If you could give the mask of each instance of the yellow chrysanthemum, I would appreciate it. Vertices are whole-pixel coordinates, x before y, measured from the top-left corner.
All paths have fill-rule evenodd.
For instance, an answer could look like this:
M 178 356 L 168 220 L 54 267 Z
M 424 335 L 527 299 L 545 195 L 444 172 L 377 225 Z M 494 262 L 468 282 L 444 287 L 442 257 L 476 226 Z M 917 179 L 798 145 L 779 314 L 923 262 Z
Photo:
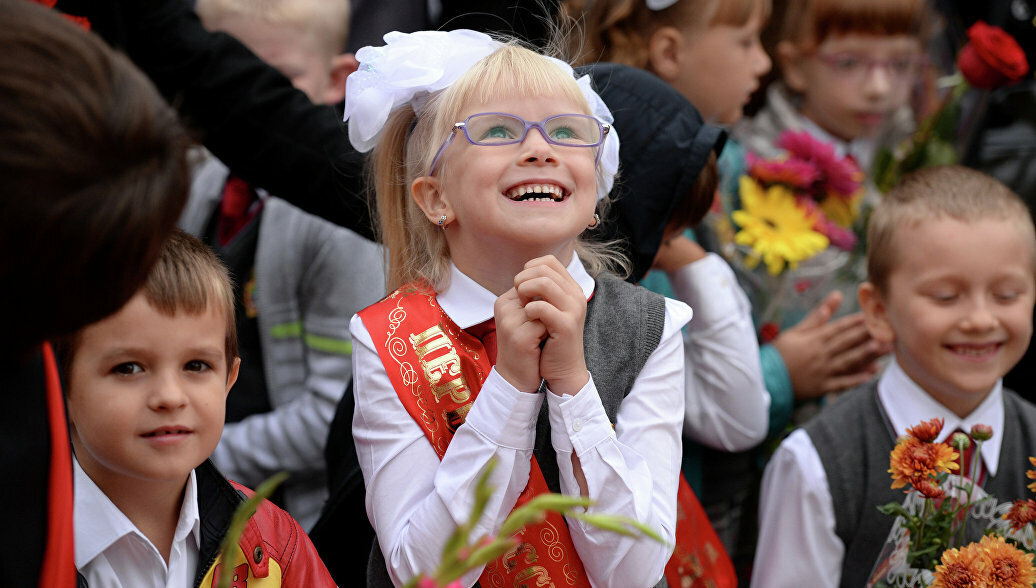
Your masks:
M 984 562 L 984 573 L 986 581 L 984 585 L 990 588 L 1030 588 L 1036 580 L 1036 571 L 1033 567 L 1033 554 L 1025 553 L 1007 542 L 1000 536 L 988 535 L 983 537 L 979 544 Z
M 828 238 L 813 229 L 816 220 L 807 215 L 796 203 L 792 192 L 783 186 L 775 185 L 764 190 L 758 183 L 749 177 L 743 175 L 740 179 L 740 192 L 743 209 L 732 212 L 732 219 L 741 229 L 735 236 L 735 242 L 740 245 L 750 246 L 755 254 L 746 263 L 751 267 L 762 259 L 771 275 L 782 272 L 786 264 L 793 269 L 802 261 L 816 255 L 830 244 Z
M 927 443 L 911 436 L 904 436 L 899 439 L 890 456 L 890 467 L 888 471 L 892 476 L 893 482 L 891 489 L 899 488 L 904 486 L 908 483 L 915 487 L 922 482 L 932 482 L 927 478 L 942 473 L 946 473 L 958 468 L 956 461 L 959 454 L 945 443 Z
M 1036 480 L 1036 470 L 1027 470 L 1026 473 L 1027 478 L 1031 479 Z M 1036 482 L 1035 482 L 1028 485 L 1027 487 L 1031 492 L 1036 492 Z M 1030 456 L 1028 459 L 1033 466 L 1036 466 L 1036 457 Z
M 977 544 L 972 544 L 958 549 L 949 549 L 943 552 L 940 565 L 936 566 L 934 573 L 934 580 L 931 588 L 968 588 L 978 586 L 984 581 L 983 567 L 984 563 L 980 555 L 980 550 Z
M 860 205 L 862 201 L 863 192 L 862 190 L 848 198 L 835 194 L 828 195 L 820 203 L 820 208 L 828 219 L 833 222 L 844 228 L 850 228 L 859 215 L 860 209 Z

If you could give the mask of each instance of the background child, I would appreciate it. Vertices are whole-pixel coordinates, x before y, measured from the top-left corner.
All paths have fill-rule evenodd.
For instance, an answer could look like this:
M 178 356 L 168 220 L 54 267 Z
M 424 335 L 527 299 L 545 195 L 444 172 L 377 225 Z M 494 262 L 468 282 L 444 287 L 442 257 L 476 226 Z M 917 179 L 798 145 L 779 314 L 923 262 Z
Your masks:
M 0 0 L 0 95 L 4 96 L 0 119 L 0 277 L 4 332 L 0 340 L 0 394 L 6 409 L 0 413 L 0 468 L 14 478 L 0 490 L 8 521 L 0 535 L 0 574 L 4 585 L 75 587 L 71 460 L 63 393 L 47 339 L 70 333 L 117 310 L 137 291 L 173 226 L 185 199 L 189 181 L 186 155 L 187 137 L 172 111 L 148 81 L 125 57 L 114 53 L 97 38 L 56 13 L 25 0 Z
M 226 262 L 236 283 L 237 319 L 243 362 L 240 379 L 227 401 L 227 425 L 212 460 L 229 478 L 254 486 L 280 470 L 290 472 L 279 501 L 309 531 L 328 496 L 324 452 L 329 423 L 351 376 L 351 342 L 348 332 L 348 317 L 385 294 L 381 249 L 357 234 L 316 217 L 248 185 L 212 156 L 195 170 L 191 196 L 180 222 L 182 227 L 203 238 Z M 197 10 L 207 27 L 234 35 L 257 54 L 280 69 L 315 102 L 338 103 L 345 94 L 345 76 L 356 67 L 352 55 L 340 55 L 348 22 L 347 0 L 286 0 L 257 3 L 237 0 L 199 0 Z
M 905 434 L 906 428 L 932 418 L 945 418 L 945 436 L 979 423 L 991 425 L 996 434 L 981 450 L 986 492 L 1003 497 L 1021 497 L 1026 493 L 1027 478 L 1019 464 L 1036 451 L 1036 407 L 1001 386 L 1001 377 L 1019 360 L 1031 339 L 1033 307 L 1036 296 L 1036 238 L 1031 217 L 1024 203 L 1004 185 L 980 172 L 961 167 L 933 167 L 914 173 L 887 194 L 872 216 L 868 232 L 868 281 L 860 286 L 860 301 L 872 336 L 892 346 L 894 358 L 878 382 L 848 393 L 784 441 L 765 470 L 761 506 L 761 527 L 752 586 L 859 586 L 865 584 L 894 521 L 874 507 L 903 499 L 903 492 L 889 488 L 888 457 L 897 436 Z
M 367 571 L 398 584 L 438 563 L 447 529 L 470 518 L 474 483 L 491 457 L 498 462 L 489 481 L 496 490 L 471 535 L 495 532 L 527 486 L 530 493 L 550 490 L 589 497 L 596 502 L 588 511 L 631 515 L 673 541 L 683 398 L 683 356 L 679 329 L 689 318 L 687 306 L 634 288 L 600 270 L 605 259 L 577 237 L 600 222 L 595 213 L 599 195 L 607 194 L 617 164 L 617 145 L 591 113 L 610 118 L 599 98 L 562 63 L 467 30 L 389 35 L 387 47 L 360 50 L 361 67 L 348 83 L 346 106 L 352 134 L 358 149 L 376 143 L 374 171 L 383 238 L 389 250 L 391 284 L 400 289 L 353 319 L 356 410 L 352 429 L 367 488 L 367 510 L 380 544 Z M 560 558 L 537 556 L 544 573 L 560 581 L 563 564 L 578 576 L 576 582 L 604 586 L 650 586 L 659 580 L 672 548 L 641 538 L 622 537 L 573 520 L 549 519 L 563 550 L 546 550 L 538 530 L 526 529 L 522 548 L 461 578 L 464 586 L 529 572 L 530 554 L 562 553 Z M 425 78 L 420 87 L 388 75 L 397 59 L 406 59 L 409 80 Z
M 222 432 L 226 396 L 236 380 L 239 366 L 231 286 L 225 269 L 207 247 L 186 233 L 172 235 L 142 289 L 119 312 L 79 331 L 58 347 L 68 378 L 68 406 L 76 468 L 75 522 L 77 567 L 86 585 L 112 586 L 211 585 L 215 568 L 221 566 L 242 581 L 280 572 L 283 586 L 334 586 L 305 533 L 289 515 L 265 501 L 250 520 L 232 561 L 217 561 L 218 550 L 234 510 L 243 498 L 207 460 Z

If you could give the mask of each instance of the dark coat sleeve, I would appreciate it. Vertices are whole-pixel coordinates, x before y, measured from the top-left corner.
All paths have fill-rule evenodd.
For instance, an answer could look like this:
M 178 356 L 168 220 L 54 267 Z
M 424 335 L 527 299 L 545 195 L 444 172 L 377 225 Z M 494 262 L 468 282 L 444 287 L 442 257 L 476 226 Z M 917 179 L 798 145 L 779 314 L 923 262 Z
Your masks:
M 60 0 L 55 7 L 64 12 L 89 19 L 92 30 L 123 51 L 149 76 L 165 97 L 177 108 L 188 125 L 199 132 L 205 145 L 237 174 L 303 209 L 370 238 L 373 234 L 368 210 L 363 172 L 365 157 L 350 146 L 345 127 L 333 106 L 316 106 L 286 78 L 229 35 L 207 31 L 185 0 Z

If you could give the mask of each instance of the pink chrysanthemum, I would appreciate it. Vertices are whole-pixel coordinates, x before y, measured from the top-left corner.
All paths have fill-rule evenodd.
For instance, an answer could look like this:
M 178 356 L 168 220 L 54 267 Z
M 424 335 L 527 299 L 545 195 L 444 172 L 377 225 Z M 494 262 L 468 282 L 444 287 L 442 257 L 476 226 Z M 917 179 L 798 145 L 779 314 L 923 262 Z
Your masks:
M 809 190 L 817 181 L 821 179 L 819 170 L 810 162 L 795 158 L 775 159 L 760 159 L 753 154 L 749 153 L 748 158 L 749 174 L 756 179 L 766 185 L 781 184 L 790 187 L 793 191 L 804 190 Z
M 807 132 L 784 131 L 777 140 L 776 146 L 789 152 L 792 157 L 811 163 L 820 174 L 816 188 L 819 196 L 833 193 L 847 198 L 853 196 L 861 186 L 863 175 L 858 166 L 849 158 L 836 156 L 833 146 L 815 138 Z

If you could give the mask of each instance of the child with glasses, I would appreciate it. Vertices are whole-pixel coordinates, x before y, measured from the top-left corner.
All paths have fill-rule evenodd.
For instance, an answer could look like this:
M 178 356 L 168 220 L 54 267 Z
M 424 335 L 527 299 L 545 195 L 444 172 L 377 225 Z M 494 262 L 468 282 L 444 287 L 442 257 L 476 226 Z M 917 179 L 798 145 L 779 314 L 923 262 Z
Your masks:
M 778 28 L 775 56 L 781 78 L 767 89 L 765 105 L 759 113 L 735 129 L 735 136 L 752 152 L 766 157 L 777 156 L 776 138 L 786 130 L 805 131 L 834 146 L 838 155 L 851 155 L 864 173 L 870 169 L 876 149 L 881 146 L 894 147 L 911 132 L 914 125 L 909 103 L 912 89 L 917 86 L 924 62 L 922 35 L 925 5 L 922 0 L 804 0 L 787 2 L 779 19 L 774 23 Z
M 474 486 L 492 459 L 497 463 L 488 480 L 494 490 L 481 520 L 473 522 L 472 537 L 495 534 L 508 514 L 532 495 L 551 491 L 593 499 L 587 512 L 626 515 L 642 522 L 669 542 L 620 535 L 555 515 L 524 528 L 517 548 L 460 578 L 463 585 L 511 585 L 522 577 L 559 585 L 651 586 L 660 581 L 675 538 L 684 370 L 680 329 L 690 318 L 689 307 L 627 284 L 607 271 L 619 259 L 606 247 L 583 240 L 582 233 L 596 228 L 617 168 L 618 143 L 609 112 L 585 78 L 576 81 L 567 64 L 471 31 L 387 34 L 385 47 L 366 47 L 356 54 L 362 66 L 348 79 L 346 105 L 351 139 L 361 151 L 374 147 L 373 168 L 381 239 L 388 249 L 391 295 L 353 317 L 355 399 L 353 434 L 367 490 L 365 507 L 378 538 L 367 573 L 370 586 L 398 585 L 437 566 L 448 535 L 471 516 Z

